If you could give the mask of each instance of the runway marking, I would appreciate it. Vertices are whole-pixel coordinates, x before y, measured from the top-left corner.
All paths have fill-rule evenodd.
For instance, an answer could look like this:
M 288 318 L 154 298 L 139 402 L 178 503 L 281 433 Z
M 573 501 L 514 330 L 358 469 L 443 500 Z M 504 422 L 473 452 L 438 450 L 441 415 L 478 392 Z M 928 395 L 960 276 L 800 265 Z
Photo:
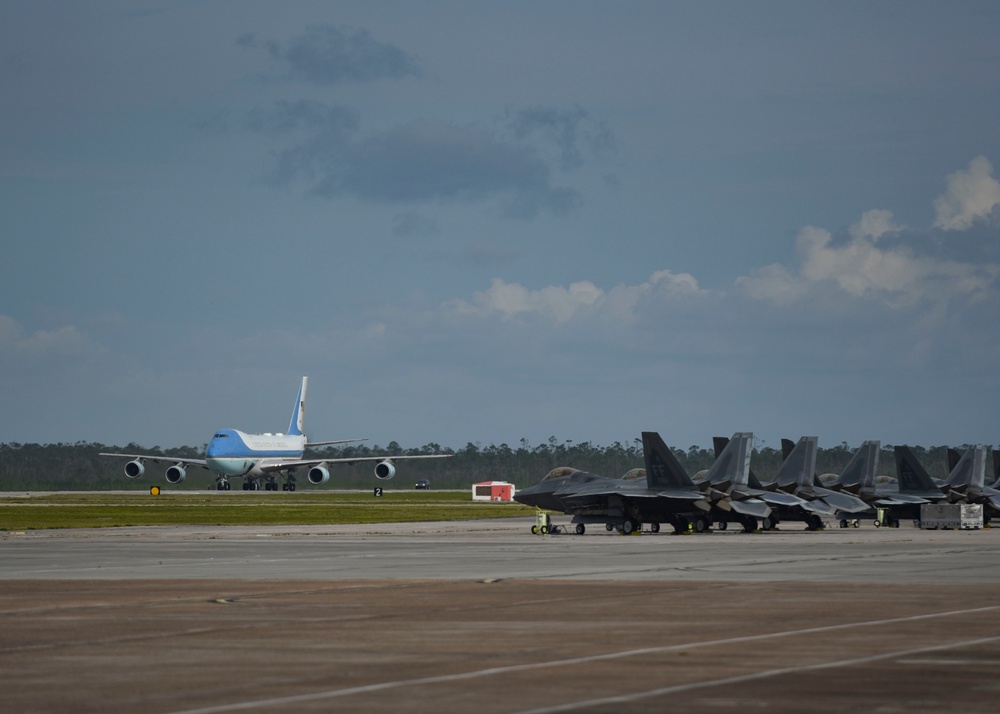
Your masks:
M 743 675 L 671 686 L 640 692 L 584 701 L 579 701 L 517 712 L 516 714 L 551 714 L 613 704 L 627 703 L 658 696 L 678 693 L 692 690 L 740 683 L 789 674 L 851 666 L 900 657 L 940 651 L 1000 641 L 1000 636 L 996 636 L 946 644 L 872 655 L 830 662 L 781 668 Z
M 857 622 L 688 643 L 635 649 L 580 657 L 504 666 L 466 672 L 411 679 L 382 682 L 368 685 L 218 705 L 173 712 L 169 714 L 205 714 L 267 708 L 302 702 L 330 699 L 407 687 L 462 681 L 504 674 L 671 652 L 828 632 L 863 627 L 871 627 L 987 612 L 1000 610 L 1000 605 L 877 620 Z M 659 693 L 711 686 L 773 676 L 782 673 L 843 666 L 853 662 L 863 662 L 948 649 L 1000 640 L 998 636 L 983 639 L 884 654 L 837 662 L 789 668 L 725 679 L 680 685 L 662 690 L 626 695 L 637 699 L 650 697 Z M 571 705 L 558 705 L 558 708 L 530 710 L 530 714 L 564 711 L 590 703 L 578 703 Z M 614 698 L 607 701 L 620 701 Z

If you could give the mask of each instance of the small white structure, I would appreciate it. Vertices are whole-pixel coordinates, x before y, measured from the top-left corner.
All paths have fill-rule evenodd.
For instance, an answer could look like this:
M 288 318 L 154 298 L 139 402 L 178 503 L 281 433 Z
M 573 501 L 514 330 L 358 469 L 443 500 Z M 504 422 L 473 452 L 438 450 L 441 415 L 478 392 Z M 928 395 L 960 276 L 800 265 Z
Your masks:
M 983 527 L 982 504 L 925 504 L 921 506 L 920 525 L 921 529 L 979 529 Z
M 500 502 L 508 502 L 512 501 L 515 491 L 515 486 L 509 482 L 495 481 L 487 481 L 473 484 L 472 489 L 472 500 L 477 501 Z

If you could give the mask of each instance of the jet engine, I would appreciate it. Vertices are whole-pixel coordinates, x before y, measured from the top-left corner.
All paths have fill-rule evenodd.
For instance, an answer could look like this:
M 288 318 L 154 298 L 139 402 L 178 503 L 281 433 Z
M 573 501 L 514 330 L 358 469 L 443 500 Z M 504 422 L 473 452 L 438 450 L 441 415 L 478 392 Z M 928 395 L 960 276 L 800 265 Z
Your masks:
M 182 483 L 186 476 L 186 471 L 182 463 L 177 463 L 166 470 L 165 474 L 167 482 L 174 484 Z
M 317 485 L 325 483 L 329 480 L 330 475 L 326 464 L 322 463 L 309 469 L 307 476 L 308 480 L 311 484 Z
M 395 473 L 395 468 L 390 460 L 386 459 L 375 466 L 375 473 L 376 477 L 381 480 L 387 480 L 392 479 Z
M 131 479 L 136 479 L 143 475 L 145 469 L 143 463 L 140 459 L 136 459 L 125 464 L 124 471 L 126 476 Z

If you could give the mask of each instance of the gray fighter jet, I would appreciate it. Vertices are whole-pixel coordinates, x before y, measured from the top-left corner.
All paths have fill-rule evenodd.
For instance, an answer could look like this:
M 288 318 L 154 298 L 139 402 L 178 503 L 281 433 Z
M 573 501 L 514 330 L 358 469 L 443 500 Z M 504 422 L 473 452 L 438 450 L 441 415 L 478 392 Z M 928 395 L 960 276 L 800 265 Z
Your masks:
M 950 500 L 954 502 L 965 502 L 983 505 L 983 517 L 984 525 L 989 523 L 994 515 L 1000 512 L 1000 490 L 985 485 L 985 476 L 988 446 L 974 445 L 967 450 L 952 468 L 946 486 Z
M 779 474 L 779 480 L 763 484 L 750 468 L 748 469 L 746 492 L 768 504 L 772 511 L 769 517 L 763 520 L 764 531 L 776 527 L 782 520 L 804 521 L 813 530 L 821 528 L 823 524 L 822 516 L 835 516 L 835 510 L 814 495 L 804 498 L 779 488 L 782 483 L 791 483 L 796 481 L 798 472 L 804 473 L 805 465 L 799 462 L 810 457 L 807 453 L 790 460 L 786 459 Z M 717 455 L 721 455 L 730 441 L 724 437 L 714 437 L 714 447 Z M 815 463 L 815 451 L 812 452 L 812 462 Z
M 790 442 L 783 440 L 783 451 L 786 455 L 775 481 L 765 487 L 792 494 L 808 502 L 808 508 L 785 511 L 779 515 L 787 518 L 805 521 L 808 530 L 817 530 L 823 528 L 822 515 L 835 516 L 839 513 L 858 514 L 870 509 L 869 505 L 856 496 L 826 488 L 819 482 L 815 470 L 818 436 L 803 437 L 792 447 Z
M 645 468 L 631 471 L 622 478 L 612 478 L 565 467 L 556 468 L 534 486 L 516 491 L 514 499 L 524 504 L 572 515 L 576 533 L 583 534 L 587 524 L 604 523 L 607 529 L 630 533 L 640 530 L 643 523 L 648 523 L 652 532 L 659 532 L 661 522 L 672 524 L 677 532 L 687 531 L 699 515 L 708 513 L 711 507 L 708 495 L 691 481 L 669 449 L 655 432 L 642 432 Z
M 742 525 L 745 532 L 755 532 L 760 523 L 766 531 L 772 527 L 772 505 L 794 506 L 803 504 L 802 500 L 786 494 L 775 495 L 761 489 L 755 489 L 750 486 L 750 468 L 753 434 L 749 432 L 736 432 L 731 439 L 715 437 L 716 458 L 703 480 L 711 485 L 712 507 L 711 515 L 720 530 L 726 530 L 729 520 L 736 520 Z
M 931 502 L 928 498 L 908 493 L 901 492 L 896 484 L 877 484 L 876 480 L 881 456 L 880 441 L 870 440 L 864 442 L 830 488 L 835 491 L 840 490 L 846 491 L 858 497 L 874 508 L 885 511 L 875 525 L 885 525 L 898 528 L 900 518 L 919 518 L 921 505 Z M 847 519 L 841 518 L 841 526 L 846 527 Z

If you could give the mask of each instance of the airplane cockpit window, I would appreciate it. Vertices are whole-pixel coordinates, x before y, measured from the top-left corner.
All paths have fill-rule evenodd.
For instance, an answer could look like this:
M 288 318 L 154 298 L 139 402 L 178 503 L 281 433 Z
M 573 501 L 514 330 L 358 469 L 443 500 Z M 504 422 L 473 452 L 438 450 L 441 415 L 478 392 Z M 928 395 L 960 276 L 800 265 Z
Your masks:
M 568 477 L 578 470 L 568 467 L 557 467 L 548 473 L 543 480 L 549 480 Z
M 222 439 L 229 438 L 229 435 L 225 433 L 219 433 L 215 434 L 214 438 L 218 439 Z
M 621 480 L 646 479 L 646 470 L 643 468 L 637 468 L 629 471 L 621 477 Z

